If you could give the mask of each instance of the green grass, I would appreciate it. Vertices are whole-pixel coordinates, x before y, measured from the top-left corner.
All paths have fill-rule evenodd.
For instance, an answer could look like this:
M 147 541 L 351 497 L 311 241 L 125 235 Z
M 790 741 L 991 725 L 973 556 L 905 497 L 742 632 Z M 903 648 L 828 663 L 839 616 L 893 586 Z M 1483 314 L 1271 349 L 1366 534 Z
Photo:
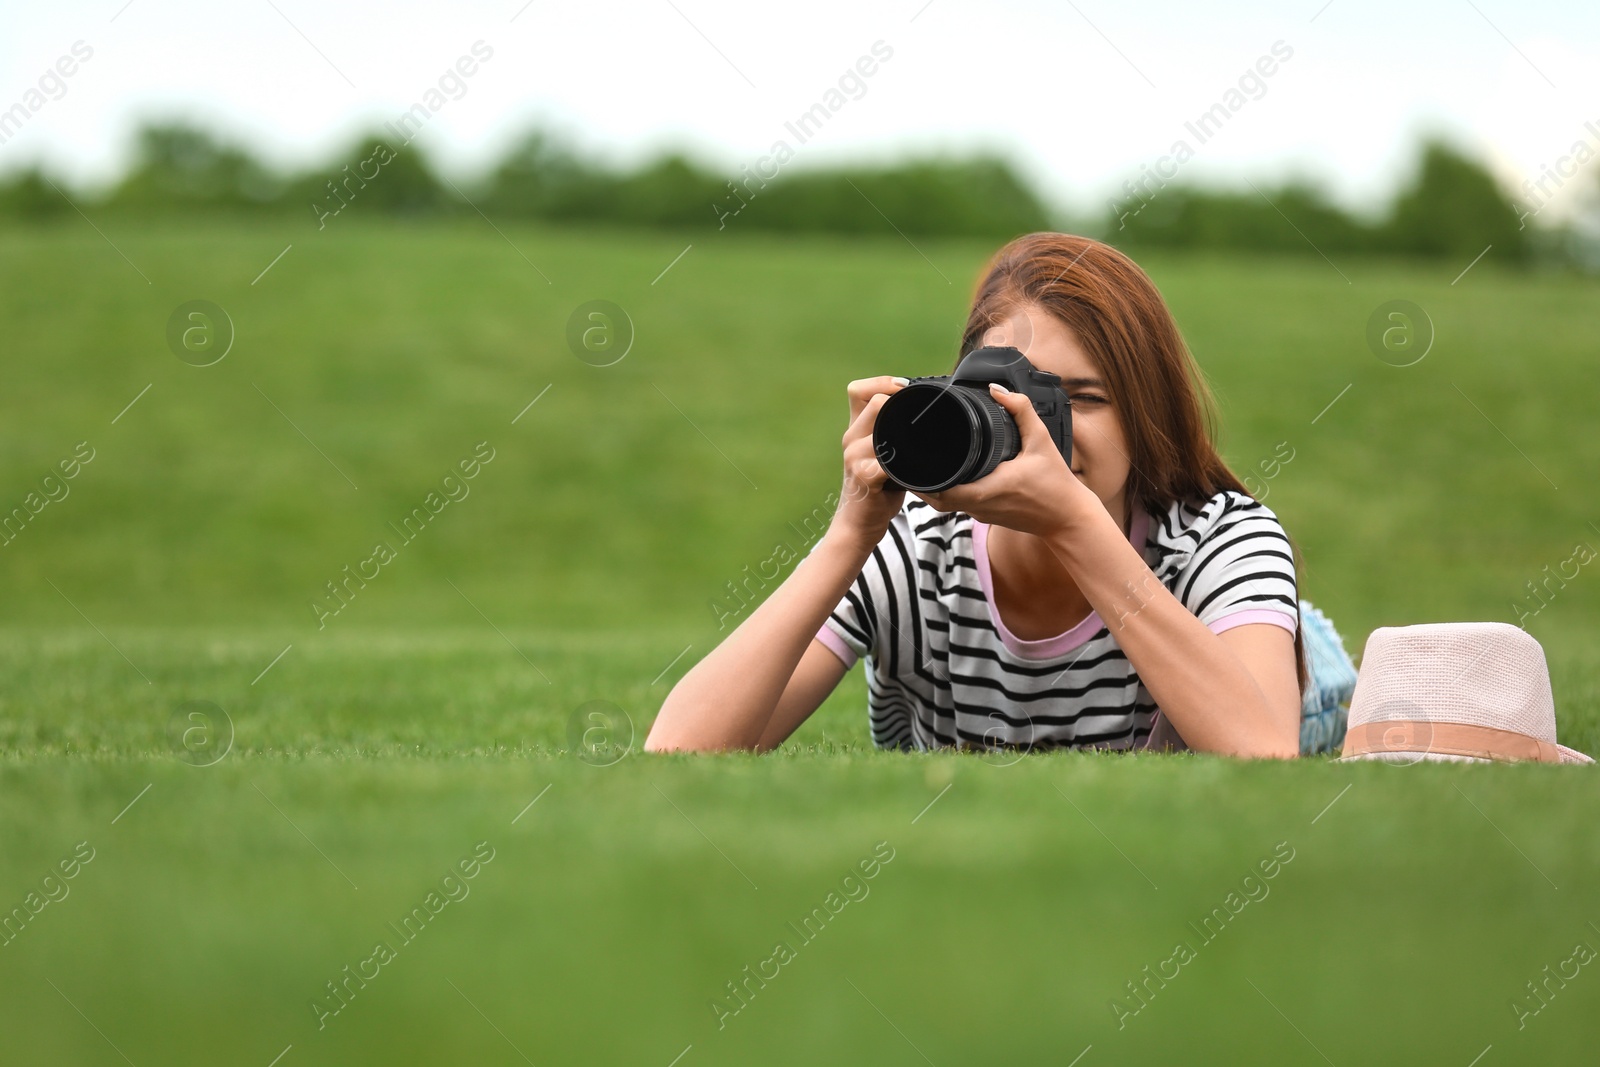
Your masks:
M 1509 1002 L 1582 941 L 1600 949 L 1598 778 L 1575 768 L 1245 764 L 1203 757 L 1039 756 L 1015 762 L 874 752 L 858 669 L 787 747 L 770 757 L 643 758 L 637 746 L 668 687 L 719 638 L 711 601 L 782 542 L 803 550 L 802 521 L 835 489 L 846 380 L 875 373 L 943 373 L 986 245 L 759 239 L 730 231 L 687 252 L 672 237 L 510 230 L 366 227 L 354 220 L 317 235 L 243 226 L 107 230 L 137 270 L 88 227 L 8 232 L 0 242 L 0 320 L 6 327 L 0 505 L 9 509 L 85 439 L 96 457 L 0 554 L 0 910 L 20 903 L 83 840 L 96 856 L 0 953 L 0 1011 L 8 1062 L 259 1063 L 419 1062 L 574 1063 L 716 1063 L 963 1063 L 1122 1062 L 1444 1063 L 1588 1062 L 1600 981 L 1587 966 L 1520 1030 Z M 1592 355 L 1600 308 L 1593 282 L 1498 273 L 1490 256 L 1452 287 L 1460 267 L 1351 262 L 1295 261 L 1148 260 L 1222 400 L 1224 450 L 1241 474 L 1286 440 L 1296 451 L 1267 494 L 1305 557 L 1303 589 L 1343 630 L 1354 653 L 1375 625 L 1515 617 L 1524 584 L 1600 538 Z M 1528 626 L 1548 651 L 1564 742 L 1600 751 L 1600 581 L 1586 567 Z M 485 439 L 496 458 L 322 630 L 310 603 Z M 311 1004 L 482 840 L 496 857 L 321 1030 Z M 222 303 L 239 329 L 228 358 L 208 369 L 179 363 L 163 340 L 171 309 L 196 297 Z M 1426 307 L 1439 338 L 1416 367 L 1385 366 L 1364 345 L 1367 315 L 1397 297 Z M 620 364 L 595 369 L 565 349 L 566 316 L 597 297 L 626 307 L 639 336 Z M 212 766 L 175 759 L 173 712 L 188 700 L 224 709 L 232 747 Z M 1295 856 L 1209 945 L 1191 929 L 1282 841 Z M 790 929 L 885 840 L 895 858 L 808 944 Z M 615 706 L 614 738 L 634 748 L 614 766 L 591 766 L 568 751 L 590 701 Z M 1197 954 L 1122 1030 L 1108 1004 L 1182 940 Z M 711 1003 L 782 939 L 797 953 L 722 1029 Z

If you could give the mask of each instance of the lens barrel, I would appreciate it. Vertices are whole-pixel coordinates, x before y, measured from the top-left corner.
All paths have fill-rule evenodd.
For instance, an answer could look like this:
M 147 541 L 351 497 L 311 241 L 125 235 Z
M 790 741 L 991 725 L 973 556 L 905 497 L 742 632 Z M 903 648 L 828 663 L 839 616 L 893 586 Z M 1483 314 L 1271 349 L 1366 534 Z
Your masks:
M 932 493 L 980 479 L 1020 451 L 1020 434 L 1014 419 L 988 393 L 969 386 L 923 382 L 905 386 L 885 401 L 875 420 L 874 445 L 879 461 L 894 482 L 909 490 Z

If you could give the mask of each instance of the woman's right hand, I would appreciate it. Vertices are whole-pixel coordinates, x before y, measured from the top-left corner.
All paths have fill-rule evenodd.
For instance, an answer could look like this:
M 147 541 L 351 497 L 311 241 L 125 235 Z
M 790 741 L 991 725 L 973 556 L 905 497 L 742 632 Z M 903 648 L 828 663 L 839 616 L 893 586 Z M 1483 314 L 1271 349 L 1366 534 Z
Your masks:
M 842 439 L 844 478 L 839 502 L 829 529 L 849 539 L 858 547 L 868 551 L 879 543 L 893 518 L 903 506 L 905 489 L 885 489 L 889 477 L 878 461 L 874 448 L 873 431 L 877 414 L 886 400 L 906 384 L 905 380 L 889 376 L 852 381 L 848 387 L 851 421 Z

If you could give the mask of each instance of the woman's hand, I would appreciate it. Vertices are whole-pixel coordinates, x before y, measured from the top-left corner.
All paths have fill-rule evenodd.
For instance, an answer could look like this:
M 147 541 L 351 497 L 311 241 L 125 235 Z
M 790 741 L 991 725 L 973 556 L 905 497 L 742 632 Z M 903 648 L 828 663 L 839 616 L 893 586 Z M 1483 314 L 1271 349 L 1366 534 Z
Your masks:
M 1072 472 L 1029 400 L 998 385 L 990 385 L 990 394 L 1014 418 L 1020 430 L 1021 446 L 1019 453 L 983 478 L 936 493 L 916 494 L 939 512 L 962 511 L 983 522 L 1041 536 L 1072 528 L 1084 516 L 1105 508 L 1099 497 Z
M 878 461 L 874 448 L 873 433 L 876 417 L 884 402 L 905 384 L 905 380 L 888 376 L 852 381 L 848 387 L 851 421 L 842 439 L 844 478 L 839 500 L 829 530 L 845 537 L 858 547 L 869 550 L 880 542 L 891 521 L 903 505 L 905 490 L 884 488 L 889 477 Z

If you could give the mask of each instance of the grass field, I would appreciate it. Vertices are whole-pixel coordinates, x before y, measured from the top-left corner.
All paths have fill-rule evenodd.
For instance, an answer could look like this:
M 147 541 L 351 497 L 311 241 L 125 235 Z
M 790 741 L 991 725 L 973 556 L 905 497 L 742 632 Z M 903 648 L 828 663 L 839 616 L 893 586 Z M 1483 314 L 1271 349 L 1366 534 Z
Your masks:
M 646 758 L 637 749 L 667 688 L 720 638 L 713 603 L 780 544 L 805 549 L 805 521 L 835 488 L 846 380 L 876 373 L 944 373 L 986 245 L 761 239 L 730 231 L 687 251 L 672 236 L 361 225 L 314 233 L 245 226 L 104 227 L 115 248 L 86 225 L 0 234 L 0 320 L 5 330 L 0 508 L 19 506 L 85 441 L 94 456 L 0 551 L 0 915 L 25 909 L 0 938 L 0 1020 L 7 1063 L 634 1063 L 1325 1063 L 1591 1063 L 1600 985 L 1574 948 L 1600 948 L 1600 777 L 1578 768 L 1246 764 L 1195 756 L 900 756 L 870 749 L 860 670 L 772 757 Z M 1600 290 L 1593 281 L 1501 273 L 1491 255 L 1452 285 L 1464 264 L 1147 259 L 1221 399 L 1224 452 L 1242 474 L 1287 442 L 1295 453 L 1266 491 L 1305 558 L 1302 592 L 1336 620 L 1354 654 L 1377 625 L 1520 617 L 1547 649 L 1564 742 L 1600 752 L 1600 580 L 1585 569 L 1533 615 L 1526 585 L 1600 538 L 1595 362 Z M 225 307 L 238 335 L 223 361 L 195 368 L 168 350 L 167 319 L 182 302 L 204 298 Z M 1425 307 L 1438 335 L 1424 360 L 1395 368 L 1367 349 L 1368 316 L 1394 298 Z M 623 306 L 637 331 L 626 358 L 597 368 L 567 350 L 568 316 L 596 298 Z M 408 541 L 392 529 L 485 441 L 493 458 Z M 395 556 L 341 605 L 325 591 L 383 540 Z M 598 700 L 614 749 L 575 755 Z

